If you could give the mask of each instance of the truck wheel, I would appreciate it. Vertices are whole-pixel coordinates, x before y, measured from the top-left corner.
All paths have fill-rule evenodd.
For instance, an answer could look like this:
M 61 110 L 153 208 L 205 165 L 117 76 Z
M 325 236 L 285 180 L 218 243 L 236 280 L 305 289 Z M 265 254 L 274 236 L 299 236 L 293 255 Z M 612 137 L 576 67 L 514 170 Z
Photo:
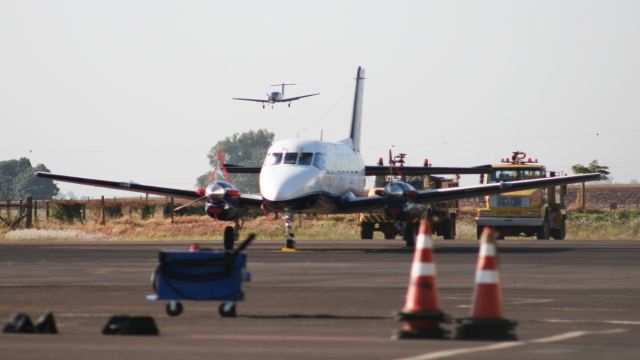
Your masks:
M 383 230 L 384 238 L 388 240 L 393 239 L 395 239 L 396 235 L 396 231 L 393 225 L 385 225 L 383 228 Z
M 374 228 L 374 224 L 369 222 L 365 222 L 361 224 L 360 235 L 361 235 L 361 239 L 373 239 Z
M 416 230 L 416 225 L 408 222 L 405 226 L 403 236 L 407 248 L 414 248 L 415 246 Z
M 455 215 L 451 214 L 449 220 L 443 222 L 441 226 L 443 239 L 451 240 L 455 239 L 456 233 L 456 220 Z
M 539 228 L 536 235 L 537 239 L 542 240 L 549 240 L 550 236 L 550 228 L 548 216 L 545 216 L 545 219 L 542 226 Z
M 561 226 L 559 229 L 555 229 L 551 230 L 551 235 L 554 239 L 559 240 L 564 240 L 566 235 L 566 224 L 564 218 L 561 222 Z

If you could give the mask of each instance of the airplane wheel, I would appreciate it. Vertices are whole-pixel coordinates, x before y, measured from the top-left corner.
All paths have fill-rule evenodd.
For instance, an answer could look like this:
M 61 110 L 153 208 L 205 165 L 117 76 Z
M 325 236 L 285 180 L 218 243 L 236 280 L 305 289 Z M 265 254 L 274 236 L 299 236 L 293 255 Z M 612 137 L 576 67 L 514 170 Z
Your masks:
M 223 317 L 235 317 L 237 316 L 236 311 L 236 307 L 235 303 L 231 302 L 225 302 L 221 304 L 220 305 L 218 309 L 219 315 Z
M 224 249 L 228 251 L 232 251 L 234 249 L 235 237 L 235 231 L 233 227 L 231 226 L 226 226 L 224 232 Z
M 408 223 L 405 226 L 403 237 L 404 240 L 407 248 L 414 248 L 415 246 L 416 231 L 417 227 L 414 224 Z
M 182 313 L 183 309 L 183 307 L 181 303 L 176 301 L 171 301 L 166 304 L 166 312 L 169 316 L 173 317 L 178 316 Z

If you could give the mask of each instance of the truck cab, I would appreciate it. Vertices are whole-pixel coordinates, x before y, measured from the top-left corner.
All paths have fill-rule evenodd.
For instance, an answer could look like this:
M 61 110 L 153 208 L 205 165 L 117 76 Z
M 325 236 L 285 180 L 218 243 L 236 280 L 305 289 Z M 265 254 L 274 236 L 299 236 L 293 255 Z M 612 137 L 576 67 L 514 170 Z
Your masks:
M 486 196 L 484 200 L 484 206 L 478 209 L 476 219 L 478 239 L 484 227 L 489 226 L 496 230 L 498 238 L 502 239 L 506 236 L 535 236 L 539 239 L 548 239 L 552 237 L 559 240 L 564 239 L 567 213 L 567 205 L 566 200 L 567 188 L 565 184 L 564 186 L 524 190 L 495 195 Z M 481 183 L 492 183 L 540 178 L 559 175 L 555 172 L 547 172 L 545 166 L 538 163 L 537 159 L 527 158 L 525 152 L 515 151 L 511 157 L 502 159 L 500 164 L 493 165 L 490 173 L 481 176 Z

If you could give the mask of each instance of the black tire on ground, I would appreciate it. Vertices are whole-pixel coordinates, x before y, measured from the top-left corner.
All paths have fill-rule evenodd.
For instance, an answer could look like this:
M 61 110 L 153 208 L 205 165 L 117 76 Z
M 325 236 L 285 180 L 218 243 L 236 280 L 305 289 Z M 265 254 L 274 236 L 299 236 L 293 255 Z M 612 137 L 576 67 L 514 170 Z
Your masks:
M 360 231 L 361 239 L 366 240 L 373 239 L 374 229 L 374 224 L 369 222 L 363 222 L 361 225 Z
M 451 214 L 448 220 L 443 222 L 441 226 L 443 239 L 450 240 L 451 240 L 455 239 L 456 235 L 456 216 L 455 214 Z
M 177 301 L 171 301 L 166 304 L 165 309 L 167 314 L 172 317 L 179 316 L 183 311 L 183 307 L 181 303 Z
M 391 224 L 386 224 L 388 225 L 384 225 L 382 230 L 384 235 L 384 238 L 388 240 L 393 239 L 395 239 L 396 235 L 396 231 L 394 226 Z
M 218 309 L 219 315 L 223 317 L 235 317 L 237 316 L 236 311 L 236 307 L 235 303 L 231 302 L 223 302 L 225 303 L 221 303 Z
M 232 251 L 234 249 L 235 237 L 235 231 L 233 227 L 231 226 L 226 226 L 224 230 L 224 249 L 228 251 Z
M 551 229 L 551 235 L 554 239 L 559 240 L 564 240 L 566 235 L 566 221 L 564 218 L 561 222 L 561 227 L 558 229 Z
M 405 226 L 403 234 L 403 238 L 405 242 L 407 248 L 414 248 L 415 246 L 416 233 L 417 229 L 417 225 L 408 222 Z
M 545 218 L 543 222 L 543 224 L 538 230 L 536 234 L 537 239 L 542 240 L 549 240 L 550 238 L 550 231 L 549 220 L 548 216 L 545 216 Z

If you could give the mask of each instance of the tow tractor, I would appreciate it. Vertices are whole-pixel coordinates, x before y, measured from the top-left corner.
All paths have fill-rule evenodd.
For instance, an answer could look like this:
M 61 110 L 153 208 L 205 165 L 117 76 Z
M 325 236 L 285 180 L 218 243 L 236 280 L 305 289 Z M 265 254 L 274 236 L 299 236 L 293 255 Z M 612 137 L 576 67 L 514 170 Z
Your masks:
M 524 190 L 485 197 L 484 206 L 478 209 L 476 218 L 478 239 L 484 227 L 489 226 L 495 228 L 499 239 L 504 239 L 505 236 L 535 236 L 539 239 L 548 239 L 552 237 L 558 240 L 564 239 L 566 232 L 567 206 L 567 185 L 546 188 Z M 501 159 L 501 164 L 491 165 L 490 173 L 481 175 L 480 183 L 492 183 L 506 181 L 523 180 L 558 176 L 562 174 L 553 171 L 547 172 L 545 166 L 538 163 L 538 160 L 527 157 L 526 153 L 519 151 L 513 151 L 512 156 Z

